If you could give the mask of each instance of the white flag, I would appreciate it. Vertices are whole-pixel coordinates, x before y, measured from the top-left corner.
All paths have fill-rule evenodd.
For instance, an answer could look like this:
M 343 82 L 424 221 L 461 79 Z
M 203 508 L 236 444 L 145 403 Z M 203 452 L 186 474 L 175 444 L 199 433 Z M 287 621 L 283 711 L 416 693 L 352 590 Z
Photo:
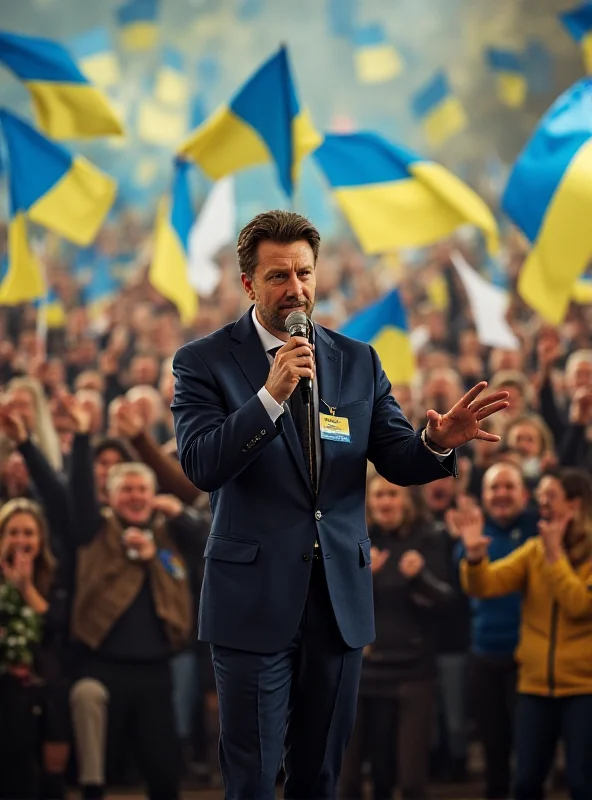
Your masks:
M 506 314 L 509 303 L 509 296 L 504 290 L 491 284 L 472 268 L 457 250 L 451 254 L 451 259 L 458 273 L 467 295 L 468 300 L 479 340 L 483 345 L 511 350 L 519 349 L 520 343 L 506 320 Z
M 236 208 L 233 177 L 229 176 L 218 181 L 213 187 L 205 202 L 199 215 L 190 232 L 188 244 L 188 267 L 190 283 L 202 297 L 210 296 L 217 286 L 220 279 L 219 268 L 214 259 L 220 249 L 232 242 L 236 234 Z

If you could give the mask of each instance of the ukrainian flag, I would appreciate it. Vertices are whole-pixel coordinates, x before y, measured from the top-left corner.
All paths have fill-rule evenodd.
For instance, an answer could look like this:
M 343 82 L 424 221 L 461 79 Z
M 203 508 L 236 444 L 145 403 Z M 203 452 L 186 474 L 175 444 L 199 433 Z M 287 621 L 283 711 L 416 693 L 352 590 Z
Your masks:
M 123 134 L 123 128 L 104 94 L 82 74 L 64 47 L 56 42 L 46 39 L 4 32 L 0 32 L 0 61 L 20 79 L 31 93 L 37 122 L 41 129 L 54 139 L 80 138 Z
M 23 120 L 1 108 L 0 119 L 9 158 L 11 193 L 17 211 L 27 215 L 30 220 L 51 230 L 79 245 L 89 244 L 95 237 L 115 199 L 116 185 L 114 180 L 102 172 L 81 156 L 73 156 L 62 146 L 49 140 Z
M 399 291 L 394 289 L 382 298 L 354 315 L 344 326 L 340 332 L 345 335 L 372 345 L 378 354 L 385 372 L 391 384 L 410 384 L 415 371 L 415 359 L 410 340 L 406 314 Z
M 592 74 L 592 2 L 587 2 L 582 5 L 567 12 L 559 14 L 559 18 L 568 32 L 575 41 L 579 43 L 582 49 L 586 72 Z
M 588 276 L 580 278 L 576 283 L 572 295 L 572 299 L 575 303 L 585 305 L 592 305 L 592 278 Z
M 11 216 L 8 229 L 8 270 L 0 286 L 0 305 L 18 305 L 42 297 L 45 293 L 45 286 L 39 261 L 29 247 L 27 236 L 27 224 L 26 217 L 22 210 L 18 209 L 11 181 Z
M 429 144 L 433 146 L 438 146 L 465 128 L 467 124 L 467 118 L 464 109 L 459 100 L 452 92 L 447 76 L 443 71 L 440 71 L 413 96 L 411 105 L 414 117 L 422 124 Z
M 583 274 L 592 256 L 592 115 L 592 77 L 578 82 L 557 99 L 539 123 L 532 137 L 519 156 L 510 175 L 502 200 L 502 208 L 531 242 L 532 248 L 520 272 L 518 286 L 521 297 L 548 322 L 557 326 L 564 318 L 578 278 Z
M 67 319 L 65 307 L 61 299 L 56 293 L 54 288 L 50 288 L 45 295 L 43 299 L 37 300 L 34 304 L 37 308 L 40 321 L 44 328 L 50 330 L 61 329 L 66 326 Z
M 104 89 L 108 89 L 118 84 L 121 79 L 121 75 L 117 58 L 113 49 L 109 32 L 104 28 L 94 28 L 76 37 L 69 42 L 72 52 L 84 74 L 89 80 Z
M 194 221 L 194 215 L 190 196 L 189 177 L 190 164 L 178 158 L 175 162 L 175 170 L 172 191 L 172 202 L 163 202 L 159 210 L 155 234 L 154 249 L 149 277 L 150 281 L 157 291 L 177 306 L 183 323 L 188 324 L 192 322 L 197 312 L 197 296 L 189 281 L 188 264 L 188 248 L 189 234 Z
M 217 180 L 244 168 L 272 161 L 276 164 L 280 183 L 287 195 L 291 197 L 300 161 L 320 144 L 322 139 L 315 129 L 307 112 L 300 109 L 292 79 L 286 49 L 282 46 L 247 82 L 227 106 L 222 107 L 197 128 L 179 150 L 180 155 L 196 162 L 210 179 Z
M 185 61 L 182 53 L 171 47 L 164 48 L 162 63 L 157 75 L 155 90 L 155 98 L 165 104 L 179 106 L 188 103 L 190 89 L 189 80 L 185 73 Z
M 173 108 L 162 104 L 149 96 L 142 100 L 137 113 L 137 134 L 139 139 L 145 143 L 161 147 L 173 148 L 178 146 L 188 132 L 188 108 Z
M 120 281 L 112 274 L 110 262 L 107 258 L 99 259 L 94 263 L 89 283 L 83 288 L 82 296 L 89 313 L 90 320 L 95 320 L 103 314 L 107 306 L 112 302 L 120 287 Z
M 486 53 L 487 62 L 496 78 L 498 95 L 501 101 L 508 106 L 516 108 L 522 106 L 526 98 L 527 90 L 527 82 L 524 63 L 522 58 L 519 54 L 512 50 L 497 48 L 489 48 Z
M 390 80 L 398 75 L 403 70 L 403 64 L 394 46 L 389 42 L 382 26 L 377 23 L 372 23 L 357 30 L 354 37 L 356 71 L 358 79 L 361 83 L 378 83 Z
M 116 13 L 117 22 L 120 29 L 122 46 L 127 50 L 138 52 L 152 49 L 156 45 L 158 38 L 158 22 L 159 0 L 128 0 L 119 7 Z
M 361 132 L 350 134 L 328 134 L 314 156 L 331 186 L 335 197 L 366 253 L 375 254 L 403 247 L 420 247 L 432 244 L 448 236 L 458 227 L 467 223 L 478 226 L 486 235 L 490 252 L 497 250 L 498 232 L 494 217 L 482 199 L 459 179 L 440 165 L 422 157 L 371 132 Z

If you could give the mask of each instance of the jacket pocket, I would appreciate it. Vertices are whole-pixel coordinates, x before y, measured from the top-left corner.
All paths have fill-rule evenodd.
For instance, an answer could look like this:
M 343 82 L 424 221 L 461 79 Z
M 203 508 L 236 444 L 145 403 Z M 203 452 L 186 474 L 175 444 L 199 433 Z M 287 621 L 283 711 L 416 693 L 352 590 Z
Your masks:
M 258 542 L 252 542 L 223 537 L 210 535 L 207 541 L 205 550 L 204 557 L 214 560 L 239 563 L 250 563 L 254 561 L 257 555 L 260 546 Z
M 358 543 L 360 555 L 360 567 L 366 567 L 370 566 L 371 562 L 371 541 L 368 537 Z
M 360 400 L 362 401 L 357 401 L 338 407 L 335 411 L 336 416 L 342 416 L 351 419 L 361 416 L 367 413 L 369 404 L 367 400 Z

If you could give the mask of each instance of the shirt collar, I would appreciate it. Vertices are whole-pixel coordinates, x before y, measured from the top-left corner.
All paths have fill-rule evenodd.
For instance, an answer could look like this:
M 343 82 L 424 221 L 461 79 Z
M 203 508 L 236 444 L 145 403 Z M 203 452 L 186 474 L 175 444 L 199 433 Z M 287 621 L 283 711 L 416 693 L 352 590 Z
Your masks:
M 286 344 L 286 342 L 278 338 L 266 329 L 260 322 L 257 317 L 255 307 L 252 308 L 252 318 L 254 325 L 264 349 L 266 353 L 278 347 L 280 347 Z

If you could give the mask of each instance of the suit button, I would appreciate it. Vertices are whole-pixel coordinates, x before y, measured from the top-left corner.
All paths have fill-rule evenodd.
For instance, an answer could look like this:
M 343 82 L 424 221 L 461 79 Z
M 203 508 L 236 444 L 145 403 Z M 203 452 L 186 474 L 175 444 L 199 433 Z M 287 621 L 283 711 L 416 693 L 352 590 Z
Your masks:
M 302 556 L 302 560 L 306 562 L 307 562 L 310 560 L 310 556 L 308 553 L 304 553 Z
M 317 521 L 321 519 L 322 517 L 322 512 L 319 510 L 318 509 L 315 513 L 315 518 Z

